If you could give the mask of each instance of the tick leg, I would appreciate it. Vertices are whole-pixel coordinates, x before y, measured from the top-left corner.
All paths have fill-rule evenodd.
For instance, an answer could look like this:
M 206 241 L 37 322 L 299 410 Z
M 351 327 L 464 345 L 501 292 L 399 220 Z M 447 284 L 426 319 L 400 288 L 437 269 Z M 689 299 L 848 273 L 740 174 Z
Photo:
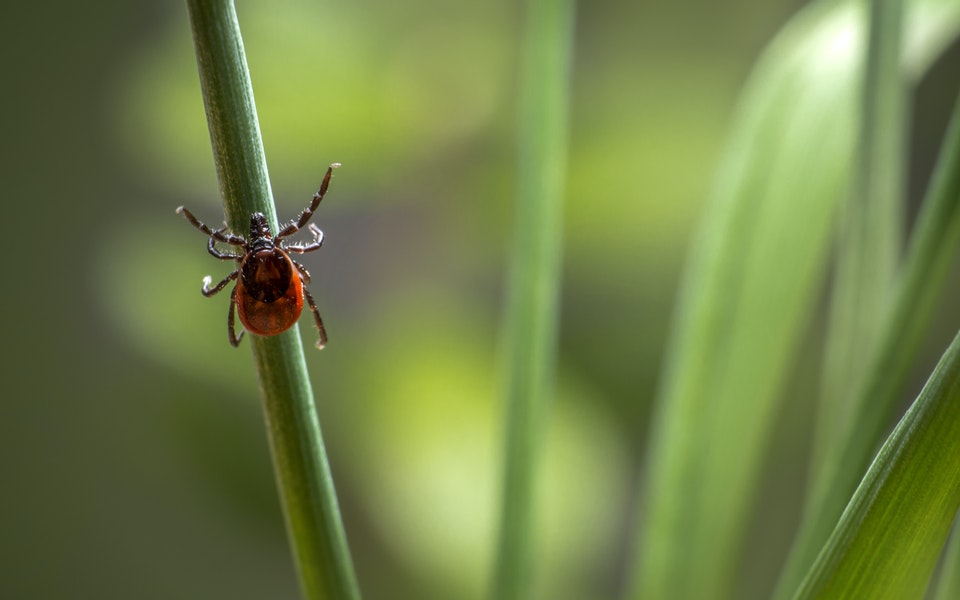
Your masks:
M 198 220 L 189 210 L 182 206 L 175 209 L 178 214 L 182 213 L 192 225 L 202 232 L 217 239 L 219 241 L 234 245 L 242 246 L 246 244 L 245 240 L 243 237 L 232 234 L 224 234 L 225 227 L 217 230 L 213 230 L 204 223 Z
M 233 347 L 238 347 L 244 335 L 242 328 L 238 336 L 235 330 L 235 306 L 237 302 L 236 297 L 236 288 L 234 288 L 231 293 L 230 304 L 228 314 L 228 329 L 229 341 Z
M 211 236 L 208 243 L 208 252 L 213 256 L 221 260 L 234 260 L 242 258 L 242 255 L 239 255 L 227 252 L 223 252 L 216 248 L 215 244 L 218 240 L 215 234 L 219 234 L 226 229 L 222 228 L 212 232 Z
M 319 338 L 316 344 L 317 349 L 323 349 L 327 342 L 327 335 L 322 320 L 315 302 L 312 296 L 305 286 L 302 291 L 314 316 L 319 335 Z
M 212 296 L 220 291 L 239 276 L 239 269 L 234 271 L 218 283 L 215 287 L 211 288 L 209 286 L 213 279 L 208 275 L 203 279 L 202 294 L 206 297 Z
M 301 275 L 301 279 L 306 283 L 310 283 L 311 277 L 309 272 L 302 264 L 295 260 L 294 261 L 291 257 L 291 261 L 300 273 Z
M 319 191 L 315 194 L 309 207 L 305 208 L 301 213 L 297 221 L 292 221 L 279 231 L 275 238 L 278 239 L 294 234 L 307 223 L 322 200 L 327 190 L 333 169 L 341 167 L 340 163 L 333 163 L 328 168 L 320 186 Z
M 284 249 L 290 252 L 303 253 L 315 251 L 322 246 L 324 239 L 324 234 L 315 224 L 311 223 L 308 227 L 314 237 L 314 241 L 308 244 L 295 244 L 287 246 L 284 246 Z

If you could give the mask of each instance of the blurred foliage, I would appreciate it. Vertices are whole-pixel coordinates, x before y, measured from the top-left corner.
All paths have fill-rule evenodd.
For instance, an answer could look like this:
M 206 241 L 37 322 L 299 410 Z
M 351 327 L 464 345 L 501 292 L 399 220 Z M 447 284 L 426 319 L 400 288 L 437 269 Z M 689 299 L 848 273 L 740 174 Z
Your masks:
M 316 2 L 289 1 L 274 3 L 252 3 L 238 7 L 265 146 L 275 182 L 316 179 L 319 167 L 337 160 L 364 174 L 364 183 L 372 189 L 371 199 L 389 200 L 398 176 L 412 166 L 458 150 L 487 125 L 509 87 L 511 39 L 488 35 L 492 25 L 510 18 L 509 5 L 498 3 L 461 4 L 454 10 L 424 3 L 420 8 L 406 3 L 399 13 L 394 5 L 332 7 Z M 130 65 L 120 131 L 138 151 L 132 156 L 148 162 L 151 169 L 161 163 L 180 175 L 167 181 L 172 192 L 191 193 L 210 185 L 210 150 L 195 69 L 189 29 L 175 28 L 148 53 L 140 54 Z M 370 10 L 378 10 L 377 19 L 368 20 Z M 321 157 L 336 149 L 336 157 Z
M 743 92 L 730 139 L 690 259 L 679 297 L 649 453 L 650 468 L 640 509 L 642 547 L 634 574 L 634 597 L 737 597 L 733 590 L 739 555 L 755 500 L 768 445 L 787 396 L 785 389 L 816 314 L 836 235 L 836 217 L 850 193 L 867 29 L 864 2 L 820 2 L 811 4 L 784 28 L 763 54 Z M 930 68 L 917 56 L 930 60 L 958 28 L 960 13 L 951 2 L 913 2 L 904 30 L 906 61 L 913 70 Z M 898 223 L 894 220 L 881 233 L 900 236 Z M 853 467 L 851 481 L 860 480 L 865 464 Z M 873 347 L 870 342 L 857 337 L 850 347 Z M 893 49 L 894 63 L 899 63 L 900 51 Z M 900 121 L 883 125 L 900 128 Z M 903 79 L 918 77 L 912 70 Z
M 479 597 L 488 573 L 500 443 L 494 347 L 502 255 L 512 189 L 517 9 L 506 3 L 388 7 L 354 6 L 334 12 L 322 5 L 286 2 L 238 6 L 280 218 L 288 218 L 308 199 L 326 161 L 343 162 L 317 219 L 328 235 L 324 251 L 307 258 L 332 342 L 321 358 L 310 356 L 329 416 L 322 419 L 335 458 L 342 453 L 343 477 L 377 536 L 401 567 L 440 597 Z M 707 179 L 712 147 L 723 133 L 722 106 L 707 100 L 733 94 L 730 58 L 703 53 L 677 57 L 687 69 L 678 71 L 654 57 L 600 63 L 601 76 L 584 70 L 583 130 L 575 124 L 568 219 L 572 307 L 603 297 L 625 312 L 638 294 L 663 307 L 696 199 Z M 625 436 L 632 433 L 604 416 L 604 404 L 636 411 L 634 394 L 593 388 L 574 363 L 561 367 L 560 404 L 552 430 L 546 478 L 544 590 L 552 597 L 579 597 L 615 559 L 618 525 L 632 477 Z M 222 275 L 226 268 L 203 253 L 205 241 L 171 215 L 150 223 L 173 250 L 160 256 L 135 240 L 144 230 L 118 237 L 104 252 L 104 303 L 132 344 L 160 363 L 214 387 L 239 393 L 252 387 L 243 359 L 224 351 L 226 301 L 200 299 L 195 288 L 204 274 Z M 219 210 L 188 30 L 173 27 L 125 70 L 118 130 L 138 169 L 213 224 Z M 630 364 L 607 324 L 595 321 L 586 335 L 602 346 L 603 363 Z M 606 509 L 576 491 L 587 488 L 610 501 Z M 148 302 L 165 308 L 144 320 L 137 309 Z M 644 77 L 662 78 L 664 89 L 652 96 Z M 677 119 L 684 119 L 695 138 L 675 136 Z M 633 347 L 637 339 L 614 320 L 609 324 Z M 655 357 L 658 336 L 642 339 Z M 365 558 L 356 557 L 362 580 Z M 355 365 L 340 364 L 352 352 Z M 637 138 L 663 142 L 637 145 Z M 646 320 L 636 312 L 629 322 Z M 151 286 L 159 278 L 171 285 Z

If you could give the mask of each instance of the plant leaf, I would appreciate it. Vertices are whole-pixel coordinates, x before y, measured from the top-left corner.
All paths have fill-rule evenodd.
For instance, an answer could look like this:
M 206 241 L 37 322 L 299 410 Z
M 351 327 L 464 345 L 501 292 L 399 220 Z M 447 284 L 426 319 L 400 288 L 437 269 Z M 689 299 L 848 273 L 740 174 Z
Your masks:
M 855 133 L 855 115 L 864 30 L 861 4 L 850 1 L 812 3 L 794 18 L 764 53 L 743 94 L 730 140 L 685 275 L 655 411 L 643 505 L 638 557 L 631 589 L 634 598 L 727 598 L 763 460 L 786 377 L 816 305 L 825 270 L 837 207 L 848 189 Z M 957 9 L 944 0 L 912 3 L 905 33 L 905 63 L 911 78 L 923 70 L 957 29 Z
M 881 449 L 795 598 L 922 598 L 960 504 L 960 336 L 956 336 L 919 396 Z

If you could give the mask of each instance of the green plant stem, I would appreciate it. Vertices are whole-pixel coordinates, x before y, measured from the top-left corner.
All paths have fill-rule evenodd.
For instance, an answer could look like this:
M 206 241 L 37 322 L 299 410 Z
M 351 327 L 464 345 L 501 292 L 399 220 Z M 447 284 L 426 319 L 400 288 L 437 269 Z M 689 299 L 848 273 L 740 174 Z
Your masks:
M 294 327 L 281 335 L 270 337 L 249 336 L 262 394 L 272 456 L 288 532 L 304 596 L 311 599 L 351 599 L 360 597 L 317 417 L 298 328 Z M 252 211 L 265 214 L 275 232 L 277 223 L 249 75 L 235 9 L 231 0 L 188 0 L 187 4 L 193 32 L 202 92 L 227 221 L 233 231 L 246 233 Z
M 562 202 L 566 170 L 569 77 L 575 3 L 571 0 L 528 0 L 521 73 L 519 140 L 519 175 L 514 238 L 507 292 L 505 323 L 507 426 L 501 524 L 493 597 L 502 600 L 531 598 L 535 549 L 535 512 L 539 448 L 550 401 L 555 355 L 561 254 Z

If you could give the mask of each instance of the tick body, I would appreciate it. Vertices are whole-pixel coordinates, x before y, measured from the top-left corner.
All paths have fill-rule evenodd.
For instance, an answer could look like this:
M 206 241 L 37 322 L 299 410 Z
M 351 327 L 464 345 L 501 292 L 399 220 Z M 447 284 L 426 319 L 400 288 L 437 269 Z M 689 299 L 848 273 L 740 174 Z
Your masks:
M 296 323 L 302 312 L 305 300 L 313 314 L 319 337 L 316 346 L 322 349 L 327 341 L 325 329 L 315 302 L 305 284 L 310 283 L 310 274 L 304 266 L 291 257 L 291 253 L 301 254 L 319 249 L 323 243 L 323 232 L 312 223 L 307 227 L 313 235 L 313 241 L 303 244 L 285 244 L 284 238 L 293 235 L 306 225 L 326 193 L 333 170 L 341 165 L 334 163 L 327 170 L 320 187 L 309 206 L 302 211 L 298 218 L 282 227 L 275 236 L 271 235 L 266 217 L 258 212 L 251 214 L 248 237 L 225 232 L 226 226 L 215 230 L 200 221 L 183 206 L 176 211 L 183 214 L 191 224 L 208 236 L 208 253 L 221 260 L 234 260 L 239 266 L 212 288 L 210 275 L 204 278 L 201 292 L 205 297 L 213 296 L 235 281 L 231 296 L 227 322 L 229 340 L 234 347 L 238 346 L 243 336 L 243 330 L 238 335 L 235 328 L 235 310 L 245 330 L 260 336 L 273 336 L 287 330 Z M 223 251 L 217 247 L 217 242 L 236 247 L 238 252 Z

